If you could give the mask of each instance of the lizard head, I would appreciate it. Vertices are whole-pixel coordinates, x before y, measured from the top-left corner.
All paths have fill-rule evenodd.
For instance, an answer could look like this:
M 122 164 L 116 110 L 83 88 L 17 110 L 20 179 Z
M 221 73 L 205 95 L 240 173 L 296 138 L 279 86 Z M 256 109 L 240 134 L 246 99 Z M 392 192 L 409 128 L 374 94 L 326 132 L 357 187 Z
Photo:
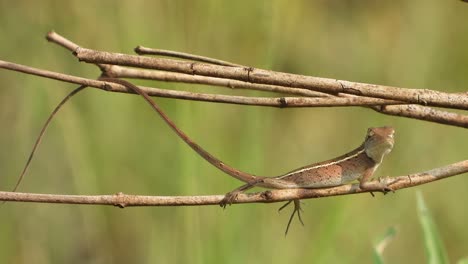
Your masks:
M 393 147 L 394 143 L 394 130 L 392 127 L 384 126 L 386 127 L 369 128 L 365 139 L 364 146 L 367 156 L 371 158 L 375 162 L 379 164 L 382 162 L 383 157 L 391 151 Z

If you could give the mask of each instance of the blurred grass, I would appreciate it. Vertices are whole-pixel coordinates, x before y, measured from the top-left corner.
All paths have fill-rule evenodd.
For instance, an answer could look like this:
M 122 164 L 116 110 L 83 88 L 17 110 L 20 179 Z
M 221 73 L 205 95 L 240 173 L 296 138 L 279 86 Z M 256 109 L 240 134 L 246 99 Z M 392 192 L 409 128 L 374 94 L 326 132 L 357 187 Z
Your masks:
M 420 222 L 423 232 L 424 238 L 425 250 L 427 258 L 427 263 L 432 264 L 439 264 L 448 263 L 448 257 L 446 251 L 444 247 L 444 243 L 440 235 L 435 222 L 424 200 L 423 194 L 419 191 L 415 194 L 417 194 L 417 201 L 418 213 Z
M 86 47 L 128 53 L 137 45 L 184 51 L 274 70 L 363 82 L 460 92 L 466 88 L 468 65 L 468 4 L 456 1 L 394 1 L 388 2 L 356 1 L 241 1 L 223 2 L 207 1 L 95 1 L 0 1 L 0 59 L 92 78 L 100 74 L 95 67 L 78 62 L 68 52 L 45 41 L 45 33 L 53 29 Z M 455 260 L 466 256 L 468 212 L 458 202 L 466 194 L 467 178 L 458 177 L 384 196 L 359 195 L 306 201 L 304 217 L 307 226 L 293 225 L 287 238 L 282 235 L 290 212 L 277 214 L 278 204 L 259 204 L 232 206 L 224 211 L 216 207 L 146 208 L 128 208 L 124 210 L 94 206 L 70 206 L 8 203 L 0 209 L 0 263 L 152 263 L 156 261 L 163 263 L 294 263 L 307 261 L 317 263 L 359 263 L 372 261 L 371 241 L 389 226 L 398 225 L 400 237 L 384 254 L 388 262 L 422 262 L 424 249 L 413 201 L 415 189 L 423 190 L 437 223 L 444 227 L 442 235 L 449 256 Z M 237 187 L 240 183 L 219 172 L 200 158 L 181 142 L 138 97 L 87 90 L 72 100 L 55 119 L 22 186 L 21 191 L 52 193 L 106 194 L 118 192 L 159 195 L 219 194 Z M 181 128 L 212 153 L 237 168 L 260 175 L 277 175 L 303 165 L 342 154 L 359 144 L 369 126 L 391 125 L 397 128 L 397 142 L 394 150 L 378 171 L 378 175 L 399 175 L 428 169 L 467 158 L 468 148 L 465 130 L 381 115 L 360 108 L 312 109 L 275 109 L 159 99 L 160 104 Z M 48 114 L 73 85 L 0 70 L 0 147 L 0 184 L 5 190 L 12 186 L 25 161 L 37 133 Z M 256 95 L 261 93 L 225 90 L 215 87 L 156 83 L 151 85 L 172 89 Z
M 374 261 L 373 263 L 378 264 L 384 264 L 383 252 L 389 244 L 395 237 L 397 233 L 397 231 L 395 227 L 392 227 L 388 228 L 384 235 L 377 240 L 374 244 L 373 249 L 374 249 L 373 253 Z

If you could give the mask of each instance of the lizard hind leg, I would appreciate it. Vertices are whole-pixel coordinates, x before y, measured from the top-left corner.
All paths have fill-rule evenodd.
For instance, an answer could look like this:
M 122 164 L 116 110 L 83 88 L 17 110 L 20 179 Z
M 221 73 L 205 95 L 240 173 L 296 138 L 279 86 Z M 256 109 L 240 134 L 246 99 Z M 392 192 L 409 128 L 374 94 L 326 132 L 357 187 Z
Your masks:
M 286 207 L 292 202 L 294 202 L 294 208 L 292 213 L 289 219 L 285 232 L 285 236 L 288 234 L 289 228 L 293 219 L 295 214 L 297 213 L 298 217 L 299 220 L 303 227 L 304 225 L 304 223 L 301 216 L 301 211 L 303 211 L 300 205 L 300 200 L 296 199 L 295 200 L 291 200 L 289 201 L 278 209 L 278 211 L 280 211 Z
M 236 201 L 239 194 L 244 192 L 254 187 L 258 184 L 262 182 L 263 182 L 263 178 L 259 178 L 251 182 L 241 186 L 238 188 L 232 191 L 227 193 L 220 203 L 219 203 L 222 208 L 225 209 L 227 205 L 231 205 L 234 201 Z

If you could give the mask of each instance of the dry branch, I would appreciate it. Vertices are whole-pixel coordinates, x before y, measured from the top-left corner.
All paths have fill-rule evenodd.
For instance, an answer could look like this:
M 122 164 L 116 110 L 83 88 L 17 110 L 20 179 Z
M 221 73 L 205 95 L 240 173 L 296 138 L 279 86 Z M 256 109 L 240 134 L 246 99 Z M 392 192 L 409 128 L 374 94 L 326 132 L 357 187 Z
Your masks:
M 387 105 L 372 107 L 371 108 L 378 112 L 389 115 L 398 116 L 426 121 L 434 122 L 447 125 L 451 125 L 461 127 L 468 128 L 468 116 L 460 114 L 444 111 L 428 107 L 417 105 L 412 104 L 408 105 Z
M 98 64 L 105 75 L 117 78 L 125 78 L 148 79 L 173 82 L 179 82 L 201 84 L 235 88 L 258 90 L 311 97 L 352 96 L 356 95 L 345 94 L 339 93 L 335 95 L 294 87 L 288 87 L 253 83 L 236 80 L 196 75 L 185 74 L 174 72 L 169 72 L 141 69 L 128 68 L 114 65 Z M 392 104 L 395 100 L 383 100 L 380 106 L 368 107 L 383 114 L 404 117 L 462 127 L 468 127 L 468 116 L 439 110 L 424 106 L 414 105 L 406 105 L 385 107 L 386 103 Z M 159 54 L 167 56 L 172 56 L 181 57 L 198 61 L 213 62 L 219 62 L 231 65 L 236 65 L 232 63 L 185 53 L 182 54 L 174 52 L 158 50 L 153 50 L 137 46 L 136 51 L 141 54 Z M 48 40 L 71 51 L 76 50 L 79 46 L 54 32 L 50 32 L 46 35 Z M 228 103 L 236 103 L 228 100 L 219 101 L 219 102 Z M 191 99 L 188 97 L 182 97 L 185 99 Z M 183 98 L 181 97 L 171 97 L 174 98 Z
M 190 196 L 151 196 L 131 195 L 120 193 L 113 195 L 69 195 L 28 193 L 0 192 L 0 201 L 28 202 L 47 203 L 78 204 L 103 205 L 111 205 L 120 207 L 139 206 L 187 206 L 218 205 L 220 201 L 224 198 L 224 195 Z M 371 192 L 378 192 L 381 188 L 378 181 L 370 182 L 375 185 L 375 190 L 363 191 L 359 188 L 359 184 L 345 185 L 331 188 L 317 189 L 299 189 L 269 190 L 262 192 L 247 194 L 240 194 L 234 203 L 238 204 L 245 203 L 269 203 L 293 200 L 296 199 L 306 199 Z M 402 176 L 383 179 L 394 189 L 397 190 L 416 186 L 442 179 L 452 176 L 468 172 L 468 160 L 463 161 L 428 171 Z
M 137 54 L 142 55 L 152 55 L 165 56 L 185 59 L 193 61 L 205 62 L 210 64 L 226 66 L 237 67 L 244 67 L 244 66 L 237 64 L 225 61 L 197 55 L 186 53 L 160 49 L 154 49 L 141 46 L 137 46 L 134 50 Z
M 181 91 L 168 90 L 149 87 L 139 87 L 151 96 L 155 96 L 203 101 L 229 103 L 236 104 L 261 106 L 282 107 L 316 107 L 339 106 L 369 106 L 380 105 L 384 102 L 388 104 L 401 104 L 397 101 L 390 101 L 376 98 L 360 97 L 322 97 L 318 98 L 304 97 L 275 97 L 277 98 L 263 97 L 229 96 L 225 95 L 196 93 Z M 40 69 L 0 60 L 0 68 L 6 69 L 53 79 L 100 89 L 111 92 L 130 93 L 134 92 L 119 84 L 84 78 Z
M 423 105 L 427 105 L 455 109 L 468 109 L 468 93 L 447 93 L 423 89 L 409 89 L 298 75 L 252 68 L 210 58 L 190 54 L 139 47 L 136 51 L 142 54 L 161 55 L 191 60 L 196 62 L 138 56 L 98 51 L 82 48 L 78 45 L 54 32 L 49 32 L 46 39 L 72 51 L 81 60 L 95 64 L 101 69 L 104 75 L 119 78 L 151 79 L 165 81 L 212 85 L 225 87 L 258 90 L 279 93 L 299 95 L 303 97 L 252 97 L 197 93 L 169 90 L 147 87 L 140 87 L 147 95 L 192 100 L 250 105 L 280 107 L 364 106 L 385 114 L 400 116 L 463 127 L 468 127 L 468 116 L 435 109 Z M 81 195 L 59 195 L 9 192 L 0 192 L 0 201 L 7 201 L 88 204 L 115 205 L 120 207 L 131 206 L 142 206 L 211 205 L 218 204 L 224 196 L 220 195 L 206 196 L 145 196 L 120 194 L 91 196 Z M 327 189 L 305 189 L 271 190 L 250 194 L 240 194 L 236 203 L 271 202 L 361 193 L 358 185 L 346 185 Z M 116 83 L 90 79 L 39 69 L 0 60 L 0 68 L 6 69 L 96 88 L 110 92 L 133 93 L 124 86 Z M 419 173 L 387 179 L 386 183 L 396 190 L 415 186 L 452 176 L 468 172 L 468 161 L 462 161 L 447 166 Z M 373 182 L 376 192 L 380 190 L 379 182 Z M 121 67 L 129 66 L 138 68 Z
M 279 93 L 311 97 L 330 97 L 331 95 L 324 93 L 309 90 L 300 88 L 295 88 L 271 85 L 251 83 L 237 80 L 233 80 L 220 78 L 195 75 L 191 75 L 174 72 L 168 72 L 152 70 L 130 68 L 112 65 L 106 65 L 101 68 L 106 75 L 116 78 L 146 79 L 170 82 L 176 82 L 217 86 L 225 87 L 235 89 L 246 89 Z M 388 102 L 383 100 L 380 102 Z
M 261 106 L 278 107 L 282 108 L 289 107 L 308 107 L 341 106 L 375 106 L 373 109 L 386 114 L 402 116 L 434 122 L 462 127 L 468 127 L 468 116 L 434 109 L 416 105 L 392 106 L 376 106 L 398 102 L 375 98 L 352 96 L 340 97 L 332 96 L 315 98 L 307 97 L 253 97 L 198 93 L 163 89 L 139 86 L 140 88 L 151 96 L 210 102 Z M 0 60 L 0 68 L 11 70 L 43 77 L 76 84 L 83 85 L 111 92 L 128 93 L 134 93 L 121 85 L 59 73 Z M 102 66 L 107 69 L 110 66 Z
M 468 95 L 464 94 L 455 94 L 447 93 L 425 89 L 410 89 L 362 83 L 331 79 L 277 72 L 253 68 L 223 66 L 194 62 L 189 62 L 163 58 L 155 58 L 100 51 L 79 47 L 74 53 L 79 60 L 94 64 L 99 63 L 151 69 L 222 78 L 231 79 L 254 83 L 303 88 L 333 94 L 343 93 L 401 101 L 408 103 L 468 110 Z

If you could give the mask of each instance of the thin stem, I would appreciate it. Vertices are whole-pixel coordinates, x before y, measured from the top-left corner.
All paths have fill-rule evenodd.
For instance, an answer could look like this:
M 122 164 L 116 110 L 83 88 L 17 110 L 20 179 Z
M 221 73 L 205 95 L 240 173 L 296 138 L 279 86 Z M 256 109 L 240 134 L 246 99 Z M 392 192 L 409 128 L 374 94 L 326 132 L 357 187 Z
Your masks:
M 188 62 L 163 58 L 144 57 L 133 55 L 100 51 L 83 48 L 77 48 L 74 54 L 80 61 L 84 61 L 88 63 L 97 63 L 117 65 L 151 69 L 222 78 L 231 79 L 255 83 L 310 89 L 311 90 L 334 94 L 343 93 L 401 101 L 409 103 L 468 110 L 468 95 L 460 94 L 453 94 L 425 89 L 410 89 L 379 85 L 353 82 L 285 73 L 252 68 L 238 67 L 231 67 L 200 63 Z
M 193 75 L 183 74 L 172 72 L 166 72 L 127 68 L 114 65 L 106 65 L 100 64 L 101 70 L 108 76 L 112 76 L 118 78 L 133 78 L 150 79 L 166 81 L 193 83 L 213 85 L 234 88 L 250 89 L 275 92 L 313 97 L 330 97 L 330 94 L 311 91 L 306 89 L 302 89 L 295 87 L 289 87 L 270 85 L 252 83 L 235 80 Z M 429 107 L 414 105 L 403 105 L 399 106 L 381 106 L 369 107 L 383 114 L 410 118 L 462 127 L 468 127 L 468 117 L 464 115 L 438 110 Z M 76 49 L 78 45 L 51 31 L 47 37 L 48 40 L 72 51 Z M 338 93 L 337 96 L 357 96 Z M 465 97 L 468 94 L 457 94 Z M 172 97 L 176 99 L 181 97 Z
M 381 105 L 388 102 L 384 100 L 376 98 L 356 97 L 348 97 L 344 98 L 338 97 L 313 98 L 303 97 L 279 97 L 275 98 L 263 97 L 256 97 L 234 96 L 196 93 L 168 90 L 146 87 L 139 87 L 149 95 L 154 96 L 215 102 L 231 103 L 236 104 L 277 107 L 319 107 L 342 106 L 356 106 Z M 0 60 L 0 68 L 2 68 L 34 75 L 92 87 L 112 92 L 135 93 L 120 84 L 100 81 L 44 70 Z M 393 101 L 392 104 L 401 104 L 397 101 Z
M 233 89 L 247 89 L 271 92 L 313 97 L 329 97 L 332 95 L 324 93 L 312 91 L 307 89 L 270 85 L 253 83 L 236 80 L 227 79 L 195 75 L 191 75 L 180 73 L 141 69 L 123 67 L 112 65 L 105 65 L 102 69 L 106 75 L 116 78 L 146 79 L 170 82 L 177 82 L 209 85 L 225 87 Z
M 161 49 L 154 49 L 141 46 L 137 46 L 134 50 L 137 54 L 142 55 L 154 55 L 171 57 L 184 59 L 201 62 L 217 65 L 233 67 L 244 67 L 244 66 L 237 64 L 221 60 L 188 53 L 174 51 Z
M 218 205 L 220 201 L 224 198 L 224 195 L 190 196 L 151 196 L 129 195 L 121 193 L 113 195 L 72 195 L 50 194 L 25 193 L 9 192 L 0 192 L 0 201 L 30 202 L 43 203 L 79 204 L 102 205 L 109 205 L 118 206 L 122 208 L 130 206 L 189 206 Z M 308 199 L 326 197 L 341 195 L 348 195 L 367 192 L 379 192 L 381 187 L 381 182 L 377 181 L 371 181 L 368 186 L 376 188 L 364 191 L 359 188 L 359 184 L 345 185 L 331 188 L 319 189 L 297 189 L 271 190 L 249 194 L 239 194 L 237 200 L 233 202 L 237 204 L 246 203 L 269 203 L 287 201 L 301 199 Z M 385 181 L 395 190 L 417 186 L 468 172 L 468 160 L 466 160 L 428 171 L 396 177 L 386 178 Z
M 277 98 L 265 97 L 252 97 L 197 93 L 161 89 L 149 87 L 138 87 L 151 96 L 155 96 L 189 100 L 246 105 L 265 106 L 282 108 L 291 107 L 313 107 L 336 106 L 373 106 L 387 104 L 388 100 L 356 96 L 336 97 L 315 98 L 293 97 L 281 97 Z M 64 74 L 35 68 L 0 60 L 0 68 L 16 71 L 62 81 L 92 87 L 111 92 L 128 93 L 134 93 L 124 86 L 116 83 L 111 83 Z M 461 127 L 468 127 L 468 116 L 464 115 L 437 110 L 428 107 L 416 106 L 412 109 L 400 110 L 386 107 L 374 108 L 374 109 L 385 114 L 402 116 Z

